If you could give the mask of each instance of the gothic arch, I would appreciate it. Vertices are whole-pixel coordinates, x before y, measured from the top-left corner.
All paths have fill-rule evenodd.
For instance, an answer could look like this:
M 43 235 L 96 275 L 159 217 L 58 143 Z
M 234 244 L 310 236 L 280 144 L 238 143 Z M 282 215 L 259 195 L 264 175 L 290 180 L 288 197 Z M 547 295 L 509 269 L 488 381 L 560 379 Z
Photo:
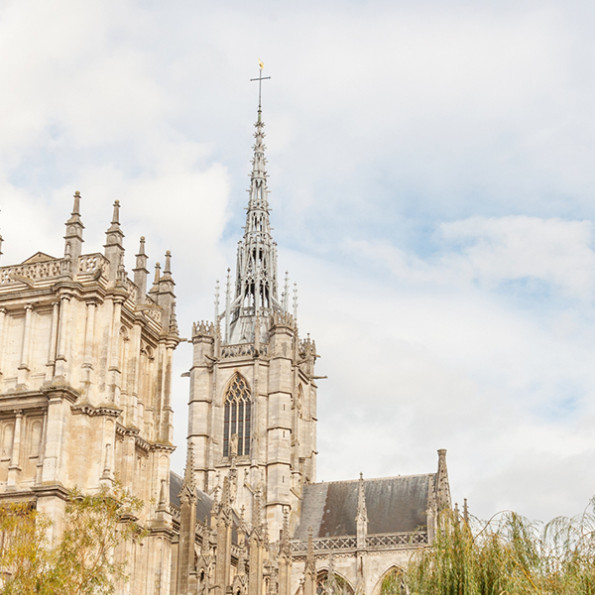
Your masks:
M 229 457 L 233 450 L 232 445 L 234 440 L 237 440 L 237 456 L 246 456 L 250 454 L 251 423 L 251 392 L 247 380 L 239 372 L 235 372 L 228 384 L 225 391 L 224 402 L 223 452 L 223 457 Z
M 403 569 L 396 566 L 392 566 L 388 569 L 387 569 L 378 581 L 373 591 L 373 595 L 401 595 L 406 593 L 406 589 L 403 580 L 404 573 Z
M 335 595 L 354 595 L 355 591 L 347 579 L 342 576 L 335 571 L 333 571 L 334 581 L 330 581 L 329 580 L 329 575 L 328 570 L 324 569 L 317 573 L 316 582 L 316 593 L 322 595 L 329 595 L 332 593 Z

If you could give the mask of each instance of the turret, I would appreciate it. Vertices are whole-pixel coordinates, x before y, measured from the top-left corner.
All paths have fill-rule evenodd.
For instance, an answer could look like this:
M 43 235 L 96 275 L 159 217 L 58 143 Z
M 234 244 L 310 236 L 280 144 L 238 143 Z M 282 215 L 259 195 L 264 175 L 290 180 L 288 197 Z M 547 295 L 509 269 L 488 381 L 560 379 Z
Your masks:
M 70 259 L 72 272 L 76 273 L 76 268 L 78 263 L 78 259 L 82 252 L 83 236 L 83 231 L 84 227 L 80 215 L 80 192 L 76 191 L 74 195 L 73 207 L 70 218 L 66 221 L 65 243 L 64 256 Z
M 171 271 L 171 252 L 168 250 L 165 255 L 165 263 L 162 276 L 155 282 L 158 284 L 157 293 L 157 301 L 164 311 L 164 317 L 163 326 L 169 334 L 178 335 L 178 330 L 175 312 L 175 296 L 174 291 L 175 283 Z
M 147 276 L 149 272 L 147 268 L 147 256 L 145 252 L 145 237 L 141 236 L 140 240 L 139 251 L 136 255 L 136 264 L 133 270 L 134 276 L 134 282 L 138 289 L 137 294 L 137 301 L 142 304 L 146 299 Z
M 113 214 L 111 224 L 106 232 L 105 257 L 110 261 L 109 274 L 109 280 L 111 284 L 115 284 L 123 262 L 124 251 L 123 242 L 124 235 L 121 229 L 119 221 L 119 216 L 120 202 L 116 200 L 113 206 Z
M 152 296 L 163 309 L 164 314 L 163 323 L 163 328 L 167 334 L 178 335 L 178 329 L 175 312 L 175 298 L 174 289 L 175 283 L 171 271 L 171 252 L 168 250 L 165 255 L 165 262 L 163 275 L 159 275 L 160 266 L 156 263 L 155 280 L 151 292 Z

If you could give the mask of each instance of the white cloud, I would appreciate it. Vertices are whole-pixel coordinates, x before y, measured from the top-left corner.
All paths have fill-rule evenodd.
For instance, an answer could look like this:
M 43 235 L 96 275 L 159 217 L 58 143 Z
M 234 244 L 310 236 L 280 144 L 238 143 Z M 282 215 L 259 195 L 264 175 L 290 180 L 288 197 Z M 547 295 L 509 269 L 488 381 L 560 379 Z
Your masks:
M 24 0 L 0 6 L 0 76 L 5 91 L 0 95 L 0 232 L 5 238 L 3 263 L 20 261 L 39 249 L 58 255 L 74 189 L 81 190 L 87 250 L 100 250 L 114 199 L 119 198 L 129 265 L 142 233 L 153 263 L 168 249 L 173 251 L 182 335 L 193 320 L 211 316 L 213 283 L 234 260 L 234 243 L 241 231 L 257 90 L 248 83 L 260 56 L 272 78 L 263 91 L 275 235 L 280 247 L 280 262 L 300 284 L 300 326 L 314 335 L 322 356 L 318 369 L 330 377 L 320 383 L 320 476 L 421 472 L 435 467 L 434 448 L 448 447 L 454 494 L 470 494 L 478 512 L 489 514 L 502 504 L 542 517 L 580 509 L 595 489 L 589 478 L 595 380 L 591 371 L 595 333 L 592 236 L 594 177 L 592 42 L 591 5 L 553 2 L 477 4 L 463 2 L 271 3 L 185 3 L 93 2 Z M 185 437 L 186 382 L 176 383 L 177 441 Z M 181 347 L 176 362 L 178 372 L 188 367 L 188 346 Z

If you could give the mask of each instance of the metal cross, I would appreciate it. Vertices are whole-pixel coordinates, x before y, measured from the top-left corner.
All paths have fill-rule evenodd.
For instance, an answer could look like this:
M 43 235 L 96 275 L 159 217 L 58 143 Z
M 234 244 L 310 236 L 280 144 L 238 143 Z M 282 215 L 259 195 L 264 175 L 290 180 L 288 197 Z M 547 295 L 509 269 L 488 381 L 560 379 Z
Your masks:
M 267 80 L 271 78 L 270 76 L 266 77 L 262 77 L 262 74 L 264 65 L 260 60 L 259 62 L 259 77 L 250 79 L 251 82 L 255 81 L 259 81 L 259 103 L 258 108 L 260 113 L 261 109 L 261 85 L 263 80 Z

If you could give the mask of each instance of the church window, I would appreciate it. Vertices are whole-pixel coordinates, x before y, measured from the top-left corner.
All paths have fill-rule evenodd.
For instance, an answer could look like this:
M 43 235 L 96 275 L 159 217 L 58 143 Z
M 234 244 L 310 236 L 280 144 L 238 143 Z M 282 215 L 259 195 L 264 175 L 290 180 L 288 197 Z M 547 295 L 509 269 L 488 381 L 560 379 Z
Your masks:
M 246 381 L 244 377 L 236 373 L 230 383 L 226 393 L 224 411 L 223 456 L 227 457 L 230 456 L 232 448 L 232 440 L 237 440 L 237 456 L 243 456 L 248 455 L 250 451 L 250 437 L 251 409 L 250 392 Z

